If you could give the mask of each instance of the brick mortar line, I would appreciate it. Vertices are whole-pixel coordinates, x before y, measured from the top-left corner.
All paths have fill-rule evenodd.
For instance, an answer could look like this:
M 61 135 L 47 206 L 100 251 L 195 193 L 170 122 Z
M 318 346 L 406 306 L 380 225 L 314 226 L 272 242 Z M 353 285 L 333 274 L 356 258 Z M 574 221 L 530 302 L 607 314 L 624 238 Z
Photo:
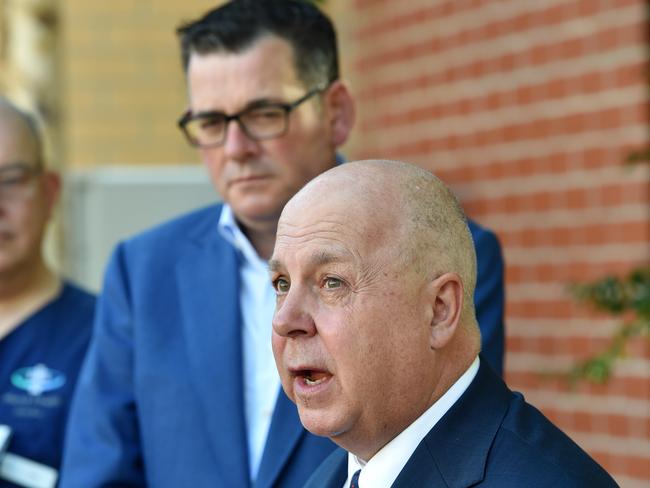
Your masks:
M 547 0 L 542 3 L 512 2 L 509 6 L 504 6 L 502 1 L 498 8 L 488 3 L 479 7 L 472 6 L 464 8 L 462 12 L 455 12 L 449 15 L 443 15 L 444 8 L 440 5 L 432 7 L 415 8 L 405 13 L 403 7 L 393 13 L 385 15 L 377 20 L 365 15 L 361 18 L 363 23 L 352 33 L 351 38 L 358 43 L 381 43 L 389 33 L 391 38 L 400 39 L 400 33 L 409 34 L 409 26 L 416 29 L 424 24 L 431 27 L 436 24 L 436 31 L 442 37 L 449 37 L 473 31 L 487 30 L 494 24 L 507 24 L 506 30 L 500 36 L 511 36 L 537 28 L 529 25 L 522 28 L 514 26 L 521 16 L 547 15 L 550 10 L 567 6 L 566 0 L 553 1 Z M 566 13 L 559 19 L 552 22 L 546 21 L 533 25 L 547 28 L 581 20 L 584 24 L 585 17 L 578 7 L 583 2 L 575 1 L 571 5 L 575 11 Z M 596 16 L 619 11 L 623 8 L 632 8 L 635 4 L 626 7 L 616 6 L 600 7 L 598 11 L 589 15 L 586 19 L 591 19 Z M 397 28 L 390 25 L 401 20 L 412 18 L 411 24 Z M 491 38 L 485 34 L 475 41 L 482 42 Z M 368 30 L 377 30 L 375 34 L 368 34 Z M 542 8 L 531 8 L 532 4 Z
M 435 151 L 435 165 L 439 170 L 452 169 L 458 169 L 459 159 L 463 161 L 463 165 L 469 167 L 480 167 L 485 160 L 517 163 L 519 160 L 531 158 L 542 158 L 565 152 L 569 154 L 575 154 L 582 149 L 587 150 L 592 148 L 607 149 L 602 141 L 616 141 L 614 148 L 618 148 L 622 145 L 639 146 L 647 143 L 647 124 L 637 124 L 632 126 L 593 130 L 575 134 L 559 134 L 547 139 L 535 139 L 499 142 L 483 147 L 464 147 L 457 149 L 440 149 Z M 373 146 L 373 153 L 395 153 L 399 150 L 399 146 L 394 144 L 381 147 L 375 139 L 359 133 L 357 142 L 360 147 L 368 147 Z
M 558 339 L 580 337 L 592 337 L 598 339 L 609 339 L 613 333 L 617 330 L 621 322 L 614 319 L 573 319 L 567 320 L 551 319 L 523 320 L 508 318 L 506 322 L 506 332 L 508 340 L 513 339 L 532 340 L 550 337 Z M 506 294 L 510 298 L 510 292 Z M 534 322 L 529 325 L 528 322 Z
M 479 215 L 485 220 L 494 221 L 500 216 L 507 218 L 511 216 L 526 215 L 537 218 L 555 217 L 561 218 L 567 214 L 573 217 L 581 217 L 595 211 L 600 211 L 606 219 L 608 213 L 617 212 L 622 208 L 628 208 L 632 214 L 617 213 L 623 222 L 612 221 L 620 226 L 636 225 L 641 221 L 647 220 L 649 213 L 642 210 L 647 210 L 648 195 L 644 185 L 649 179 L 643 179 L 637 184 L 625 182 L 602 186 L 602 181 L 595 179 L 589 187 L 569 187 L 556 190 L 542 191 L 534 190 L 528 195 L 524 193 L 511 194 L 504 191 L 504 195 L 481 195 L 483 182 L 465 186 L 461 189 L 455 189 L 456 183 L 450 183 L 450 187 L 454 190 L 469 213 Z M 562 230 L 576 224 L 570 221 L 555 222 L 550 220 L 546 222 L 536 222 L 531 226 L 523 225 L 524 229 L 552 228 Z M 581 227 L 594 227 L 592 222 L 580 222 Z M 522 228 L 517 224 L 505 228 L 516 230 Z M 625 194 L 626 189 L 632 192 Z M 593 223 L 600 224 L 599 220 Z M 558 175 L 559 179 L 564 175 Z
M 554 354 L 550 357 L 547 355 L 528 352 L 509 352 L 507 356 L 507 372 L 521 372 L 525 373 L 537 371 L 553 371 L 571 366 L 576 362 L 576 357 L 570 354 Z M 616 367 L 617 377 L 625 377 L 636 380 L 647 379 L 650 375 L 650 359 L 631 357 L 619 362 Z
M 575 226 L 577 220 L 586 225 L 617 223 L 628 221 L 638 222 L 648 219 L 648 210 L 647 205 L 641 203 L 636 204 L 626 204 L 609 207 L 596 206 L 579 210 L 557 209 L 541 212 L 523 211 L 516 213 L 492 213 L 479 219 L 481 223 L 499 232 L 517 231 L 529 228 L 533 221 L 537 230 L 544 229 L 553 229 L 557 227 L 566 227 Z
M 376 21 L 375 17 L 384 18 L 389 18 L 397 16 L 404 11 L 404 4 L 400 2 L 395 2 L 392 0 L 365 2 L 356 0 L 352 8 L 356 11 L 363 12 L 363 18 L 372 24 Z M 525 12 L 531 6 L 517 0 L 502 0 L 496 9 L 492 4 L 488 3 L 478 8 L 474 6 L 469 7 L 472 14 L 476 15 L 480 12 L 482 15 L 480 17 L 492 15 L 497 19 L 499 15 L 504 16 L 512 12 Z M 417 0 L 412 0 L 410 5 L 415 5 L 430 6 L 430 1 L 420 1 L 420 3 L 416 3 Z M 445 5 L 458 5 L 457 0 L 449 0 L 445 3 L 441 4 L 440 9 Z M 548 0 L 548 4 L 553 5 L 558 4 L 562 4 L 564 0 Z M 485 14 L 484 9 L 490 10 L 490 14 Z
M 538 299 L 543 301 L 550 300 L 561 300 L 576 303 L 568 289 L 568 283 L 556 281 L 543 283 L 538 282 L 530 283 L 518 283 L 515 285 L 507 286 L 506 294 L 508 303 L 516 303 L 522 301 L 528 301 L 534 299 Z M 585 310 L 592 310 L 589 306 L 585 304 Z M 507 257 L 510 257 L 509 250 Z
M 452 110 L 448 107 L 456 106 L 459 112 L 462 105 L 469 104 L 468 114 L 442 115 L 439 122 L 456 122 L 462 119 L 464 125 L 461 133 L 472 133 L 520 123 L 529 122 L 531 116 L 540 116 L 544 120 L 564 117 L 570 114 L 617 108 L 623 105 L 643 104 L 650 99 L 641 79 L 624 87 L 617 86 L 589 93 L 578 92 L 559 98 L 546 98 L 523 104 L 516 101 L 516 92 L 508 92 L 514 95 L 507 105 L 497 108 L 471 108 L 472 100 L 454 100 L 450 97 L 436 103 L 425 105 L 422 95 L 411 108 L 406 104 L 400 104 L 399 111 L 385 112 L 380 116 L 364 119 L 362 128 L 365 133 L 371 134 L 376 131 L 388 131 L 392 129 L 397 131 L 407 125 L 413 129 L 422 124 L 432 124 L 431 116 L 438 110 Z M 438 134 L 445 134 L 441 130 Z M 525 84 L 520 86 L 526 88 Z
M 459 159 L 465 161 L 469 159 L 477 160 L 477 166 L 487 158 L 507 160 L 520 158 L 525 159 L 541 150 L 556 153 L 563 148 L 568 152 L 575 152 L 579 140 L 586 139 L 596 143 L 595 134 L 605 134 L 606 140 L 616 140 L 618 145 L 621 140 L 616 139 L 619 133 L 628 133 L 622 137 L 632 145 L 647 146 L 647 124 L 642 118 L 643 104 L 636 104 L 632 106 L 618 108 L 618 112 L 632 111 L 636 114 L 634 121 L 621 122 L 616 124 L 606 122 L 605 113 L 593 113 L 569 114 L 563 119 L 547 120 L 541 119 L 534 122 L 546 125 L 544 130 L 551 133 L 545 133 L 531 122 L 527 124 L 515 124 L 479 133 L 468 133 L 456 132 L 453 126 L 445 136 L 433 138 L 428 134 L 423 137 L 397 137 L 393 134 L 385 134 L 380 137 L 375 137 L 362 133 L 357 136 L 357 143 L 363 147 L 372 147 L 373 154 L 399 154 L 403 158 L 412 159 L 434 154 L 437 161 L 448 160 L 447 166 L 457 167 Z M 567 123 L 576 123 L 570 118 L 581 117 L 580 123 L 585 124 L 581 129 L 562 127 Z M 594 121 L 598 124 L 608 123 L 607 127 L 587 127 L 588 123 L 593 125 Z M 507 155 L 499 156 L 498 152 L 503 150 L 512 151 Z M 563 146 L 567 139 L 571 141 L 568 146 Z M 471 144 L 466 143 L 465 138 L 470 138 Z
M 638 183 L 642 184 L 650 180 L 650 168 L 640 167 L 638 171 L 632 172 L 626 172 L 622 166 L 615 165 L 588 169 L 579 168 L 565 173 L 559 178 L 552 174 L 539 174 L 534 176 L 499 178 L 488 181 L 481 181 L 480 184 L 474 183 L 453 183 L 452 187 L 464 204 L 469 204 L 475 201 L 502 198 L 508 196 L 518 196 L 525 197 L 533 193 L 544 193 L 552 189 L 552 193 L 560 193 L 564 191 L 580 189 L 594 191 L 613 184 L 625 185 Z
M 587 147 L 572 153 L 564 152 L 555 153 L 540 157 L 528 157 L 523 159 L 502 161 L 498 160 L 482 161 L 481 165 L 465 165 L 461 167 L 447 168 L 440 168 L 436 163 L 437 175 L 453 186 L 454 182 L 472 180 L 467 176 L 468 170 L 481 174 L 480 183 L 494 179 L 502 179 L 512 177 L 536 177 L 541 174 L 554 175 L 563 175 L 570 171 L 574 171 L 578 169 L 591 170 L 620 163 L 621 169 L 625 168 L 622 163 L 625 156 L 633 149 L 628 145 L 611 146 Z
M 581 18 L 559 24 L 557 29 L 550 29 L 544 24 L 516 33 L 499 36 L 487 41 L 473 42 L 448 48 L 441 47 L 431 50 L 431 42 L 441 42 L 439 37 L 431 35 L 432 29 L 422 27 L 410 33 L 408 41 L 397 36 L 387 36 L 386 42 L 359 43 L 359 51 L 364 53 L 363 57 L 351 61 L 354 71 L 382 78 L 384 73 L 414 60 L 425 63 L 435 60 L 438 66 L 459 66 L 459 59 L 464 65 L 481 60 L 489 64 L 504 56 L 529 57 L 533 49 L 543 47 L 556 51 L 561 50 L 558 46 L 571 42 L 581 42 L 589 48 L 588 43 L 615 29 L 643 29 L 646 18 L 645 10 L 636 5 L 617 10 L 617 15 L 612 17 L 611 12 L 604 12 L 588 18 L 589 22 Z M 413 40 L 413 35 L 422 35 L 421 39 Z M 522 46 L 516 52 L 512 46 Z M 413 53 L 419 50 L 427 53 Z M 448 26 L 449 21 L 442 21 Z M 486 59 L 486 52 L 491 56 Z
M 628 437 L 624 438 L 614 436 L 601 433 L 596 433 L 578 432 L 571 430 L 566 432 L 584 449 L 590 451 L 601 451 L 607 453 L 624 456 L 644 457 L 650 459 L 650 444 L 650 440 L 646 439 Z
M 635 258 L 650 257 L 647 240 L 631 244 L 624 244 L 569 246 L 556 246 L 518 247 L 507 245 L 506 250 L 507 264 L 512 265 L 518 264 L 533 266 L 537 264 L 560 265 L 565 264 L 598 262 L 603 260 L 603 256 L 608 255 L 620 259 L 621 256 L 625 256 L 632 262 Z M 581 258 L 576 261 L 576 257 Z
M 623 396 L 608 395 L 603 403 L 602 395 L 597 395 L 573 392 L 559 392 L 556 390 L 550 390 L 538 389 L 537 391 L 525 393 L 526 399 L 531 403 L 541 409 L 561 409 L 567 411 L 585 411 L 597 415 L 618 415 L 631 416 L 637 418 L 647 418 L 650 414 L 650 402 L 646 400 L 633 399 Z
M 650 102 L 650 96 L 642 86 L 638 85 L 621 90 L 608 90 L 609 98 L 601 93 L 573 97 L 576 101 L 575 106 L 571 106 L 571 101 L 563 99 L 540 103 L 533 107 L 508 107 L 490 112 L 476 112 L 472 114 L 447 116 L 438 118 L 432 117 L 414 122 L 406 122 L 395 125 L 388 124 L 381 132 L 381 145 L 385 148 L 395 147 L 411 151 L 421 144 L 433 147 L 445 145 L 452 138 L 470 138 L 470 143 L 458 141 L 466 148 L 486 148 L 506 138 L 516 141 L 546 140 L 565 135 L 571 135 L 598 130 L 608 130 L 619 127 L 641 126 L 648 127 L 641 112 Z M 363 130 L 364 137 L 373 137 L 379 130 Z M 619 119 L 615 124 L 606 120 L 612 111 Z M 576 123 L 575 118 L 582 127 L 566 127 Z M 490 142 L 478 141 L 479 138 L 492 138 Z M 608 127 L 594 127 L 593 124 L 608 124 Z M 507 134 L 514 131 L 519 132 L 517 136 Z
M 636 478 L 631 477 L 625 474 L 619 473 L 616 471 L 613 472 L 609 471 L 609 473 L 622 488 L 648 488 L 648 479 Z
M 474 78 L 469 78 L 448 83 L 431 84 L 420 90 L 411 90 L 394 97 L 387 96 L 386 99 L 393 99 L 402 104 L 415 103 L 422 98 L 423 92 L 434 100 L 436 96 L 451 100 L 467 97 L 468 93 L 512 92 L 521 87 L 543 85 L 561 79 L 578 77 L 597 68 L 597 72 L 609 72 L 625 66 L 632 66 L 648 62 L 644 46 L 630 45 L 605 52 L 591 53 L 577 59 L 561 59 L 545 65 L 541 68 L 535 65 L 523 65 L 504 77 L 502 72 L 490 73 Z M 379 85 L 362 85 L 359 92 L 359 103 L 363 108 L 366 95 L 371 105 L 375 106 L 383 97 L 372 94 L 373 87 L 380 89 L 423 77 L 431 79 L 436 75 L 423 71 L 421 66 L 415 73 L 408 70 L 392 71 L 385 76 L 372 80 Z

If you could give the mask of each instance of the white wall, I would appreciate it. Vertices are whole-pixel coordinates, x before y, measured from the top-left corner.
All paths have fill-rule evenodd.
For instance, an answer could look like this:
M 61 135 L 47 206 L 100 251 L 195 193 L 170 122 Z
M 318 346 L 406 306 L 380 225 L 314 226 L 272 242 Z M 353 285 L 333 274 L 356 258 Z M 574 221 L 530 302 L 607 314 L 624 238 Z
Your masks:
M 215 202 L 218 198 L 203 166 L 188 166 L 128 167 L 117 166 L 71 172 L 66 176 L 62 203 L 63 253 L 62 269 L 64 274 L 80 284 L 95 291 L 100 289 L 105 265 L 110 253 L 117 242 L 144 229 L 191 209 Z

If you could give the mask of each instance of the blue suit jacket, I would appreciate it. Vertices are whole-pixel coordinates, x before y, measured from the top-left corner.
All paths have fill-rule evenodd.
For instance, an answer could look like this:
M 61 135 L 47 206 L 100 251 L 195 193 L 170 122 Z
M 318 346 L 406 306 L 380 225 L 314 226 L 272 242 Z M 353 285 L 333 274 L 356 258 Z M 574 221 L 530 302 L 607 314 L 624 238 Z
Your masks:
M 221 206 L 212 206 L 177 219 L 138 236 L 118 246 L 107 268 L 103 292 L 99 299 L 93 339 L 79 381 L 69 420 L 61 484 L 62 488 L 89 488 L 102 486 L 205 487 L 250 487 L 242 378 L 242 351 L 239 300 L 239 267 L 237 251 L 216 231 Z M 280 390 L 255 487 L 300 487 L 320 463 L 336 447 L 329 440 L 312 436 L 302 428 L 295 407 Z M 491 246 L 490 256 L 499 258 L 489 274 L 490 287 L 501 282 L 502 270 L 498 245 L 492 235 L 477 227 L 477 243 L 486 242 Z M 494 329 L 501 329 L 502 289 L 485 292 L 486 299 L 497 296 L 493 307 L 485 303 L 486 314 L 500 318 Z M 501 357 L 500 349 L 493 354 Z
M 499 242 L 494 233 L 469 220 L 468 224 L 475 246 L 477 257 L 477 283 L 474 296 L 477 320 L 481 331 L 481 355 L 499 376 L 503 376 L 505 331 L 504 322 L 504 263 Z
M 521 394 L 510 391 L 500 378 L 486 365 L 482 358 L 478 374 L 462 396 L 423 439 L 409 459 L 393 484 L 392 488 L 464 488 L 468 487 L 519 488 L 604 488 L 617 486 L 612 478 L 578 446 L 531 405 L 525 402 Z M 338 449 L 323 462 L 304 488 L 341 488 L 347 477 L 347 451 Z

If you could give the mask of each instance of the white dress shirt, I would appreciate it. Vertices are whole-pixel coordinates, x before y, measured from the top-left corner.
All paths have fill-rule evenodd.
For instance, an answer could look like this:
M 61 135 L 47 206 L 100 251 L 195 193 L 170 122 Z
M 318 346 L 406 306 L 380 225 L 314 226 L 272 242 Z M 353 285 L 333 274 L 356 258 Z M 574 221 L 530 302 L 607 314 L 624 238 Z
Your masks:
M 267 261 L 261 259 L 247 238 L 241 231 L 237 224 L 231 208 L 226 203 L 222 210 L 218 225 L 220 234 L 239 251 L 241 256 L 239 301 L 242 315 L 243 367 L 243 381 L 250 475 L 251 481 L 256 478 L 270 426 L 273 412 L 279 389 L 280 382 L 272 352 L 271 342 L 272 330 L 271 322 L 275 306 L 275 294 L 270 283 Z
M 479 366 L 479 360 L 478 355 L 473 363 L 461 377 L 452 385 L 450 389 L 417 419 L 409 426 L 381 449 L 367 462 L 348 452 L 348 477 L 343 488 L 348 488 L 351 478 L 357 470 L 362 469 L 358 483 L 360 488 L 389 488 L 396 479 L 411 456 L 423 439 L 466 390 L 478 372 Z

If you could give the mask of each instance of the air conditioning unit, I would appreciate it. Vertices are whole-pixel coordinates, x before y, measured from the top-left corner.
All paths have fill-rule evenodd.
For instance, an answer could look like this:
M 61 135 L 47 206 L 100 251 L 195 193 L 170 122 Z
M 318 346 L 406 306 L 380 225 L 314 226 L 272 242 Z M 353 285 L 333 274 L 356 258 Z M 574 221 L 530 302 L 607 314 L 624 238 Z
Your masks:
M 203 166 L 188 166 L 104 167 L 96 169 L 70 171 L 65 177 L 62 202 L 61 267 L 64 274 L 89 289 L 96 291 L 100 289 L 106 262 L 116 243 L 138 232 L 195 208 L 201 207 L 219 200 L 209 180 L 209 176 Z

